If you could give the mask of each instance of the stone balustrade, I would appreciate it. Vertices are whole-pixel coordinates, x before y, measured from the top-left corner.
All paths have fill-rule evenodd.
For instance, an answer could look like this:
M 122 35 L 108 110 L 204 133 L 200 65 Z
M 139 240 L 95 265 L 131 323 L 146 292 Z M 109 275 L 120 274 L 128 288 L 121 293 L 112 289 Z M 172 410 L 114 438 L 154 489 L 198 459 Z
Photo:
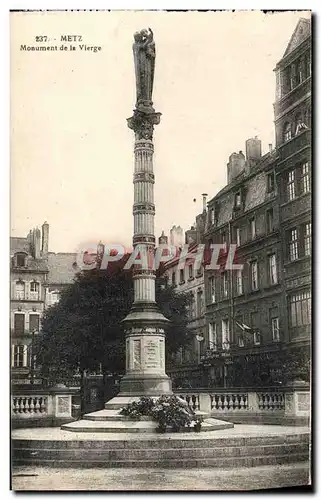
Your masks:
M 288 420 L 308 419 L 310 415 L 310 393 L 309 388 L 305 385 L 271 389 L 222 389 L 181 389 L 174 392 L 185 400 L 194 411 L 200 411 L 211 415 L 218 418 L 225 417 L 235 422 L 253 422 L 257 421 L 270 423 L 283 423 L 284 417 Z
M 47 415 L 48 405 L 48 400 L 49 396 L 31 396 L 12 396 L 12 400 L 11 411 L 13 417 L 23 418 L 26 417 L 33 417 L 34 414 L 38 416 L 43 415 L 43 416 Z
M 72 396 L 76 394 L 78 390 L 62 387 L 58 387 L 44 388 L 36 386 L 30 386 L 20 387 L 13 386 L 11 397 L 11 415 L 13 427 L 19 427 L 33 425 L 38 426 L 45 425 L 49 426 L 56 425 L 73 420 L 72 413 Z

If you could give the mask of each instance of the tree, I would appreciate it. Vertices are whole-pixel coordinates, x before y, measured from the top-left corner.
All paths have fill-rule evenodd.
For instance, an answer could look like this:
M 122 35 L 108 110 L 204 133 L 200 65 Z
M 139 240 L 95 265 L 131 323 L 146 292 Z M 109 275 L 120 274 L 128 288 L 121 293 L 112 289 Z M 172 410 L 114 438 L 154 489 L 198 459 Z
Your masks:
M 123 373 L 125 366 L 125 335 L 121 320 L 125 318 L 131 307 L 134 297 L 133 290 L 132 271 L 123 271 L 123 265 L 126 258 L 106 270 L 96 269 L 79 273 L 72 284 L 62 291 L 59 303 L 47 309 L 42 320 L 42 333 L 37 339 L 34 350 L 41 377 L 49 383 L 63 382 L 79 370 L 81 377 L 81 387 L 83 392 L 83 378 L 86 370 L 97 370 L 101 364 L 104 373 Z M 156 300 L 161 311 L 170 321 L 166 331 L 167 356 L 176 351 L 182 346 L 190 344 L 191 339 L 187 326 L 187 313 L 191 300 L 190 294 L 178 294 L 172 286 L 168 286 L 161 269 L 156 277 Z

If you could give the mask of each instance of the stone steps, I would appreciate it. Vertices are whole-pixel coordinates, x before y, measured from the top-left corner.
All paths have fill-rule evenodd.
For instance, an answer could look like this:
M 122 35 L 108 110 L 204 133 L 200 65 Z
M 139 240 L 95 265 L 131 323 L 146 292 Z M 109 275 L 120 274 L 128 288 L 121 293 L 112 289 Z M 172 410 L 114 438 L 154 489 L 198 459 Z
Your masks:
M 155 434 L 158 426 L 157 422 L 147 419 L 137 421 L 128 419 L 120 419 L 116 414 L 112 414 L 112 419 L 106 420 L 105 416 L 102 416 L 100 412 L 94 412 L 99 414 L 97 419 L 94 413 L 91 417 L 87 414 L 87 419 L 76 421 L 63 425 L 60 429 L 75 432 L 87 432 L 91 433 L 95 432 L 116 433 L 151 433 Z M 233 428 L 235 424 L 225 422 L 211 418 L 205 419 L 202 425 L 201 431 L 209 431 Z M 102 410 L 102 412 L 106 412 L 106 410 Z
M 157 435 L 151 439 L 145 439 L 145 436 L 124 439 L 120 436 L 115 439 L 87 439 L 80 435 L 71 440 L 29 439 L 13 439 L 12 444 L 13 465 L 33 465 L 57 467 L 94 467 L 117 468 L 121 467 L 154 468 L 160 467 L 172 468 L 215 467 L 223 468 L 236 467 L 249 467 L 295 463 L 309 460 L 309 437 L 308 433 L 296 434 L 292 433 L 261 436 L 240 437 L 231 435 L 207 439 L 208 433 L 201 434 L 191 433 L 191 435 Z
M 258 435 L 240 436 L 231 435 L 213 437 L 214 431 L 203 435 L 196 433 L 180 434 L 182 433 L 164 435 L 160 434 L 150 437 L 145 435 L 137 438 L 134 436 L 130 439 L 122 439 L 120 435 L 115 439 L 110 438 L 98 440 L 91 440 L 89 436 L 84 439 L 79 436 L 72 440 L 56 439 L 38 439 L 14 438 L 12 444 L 14 449 L 23 448 L 39 448 L 54 449 L 58 448 L 79 449 L 124 449 L 128 450 L 147 449 L 153 448 L 153 450 L 160 449 L 187 448 L 221 448 L 226 449 L 232 447 L 238 447 L 242 448 L 246 447 L 255 446 L 262 447 L 268 445 L 280 445 L 303 444 L 308 447 L 309 446 L 310 438 L 308 433 L 297 434 L 293 433 L 286 434 L 266 435 L 262 436 Z
M 35 457 L 29 458 L 14 458 L 14 465 L 29 465 L 45 467 L 46 466 L 58 468 L 58 467 L 71 468 L 142 468 L 171 468 L 175 469 L 184 468 L 209 468 L 207 467 L 220 468 L 253 467 L 269 465 L 279 465 L 293 463 L 304 462 L 309 459 L 308 454 L 296 453 L 288 453 L 283 455 L 269 456 L 245 457 L 218 458 L 180 459 L 177 458 L 172 460 L 167 459 L 151 460 L 125 460 L 119 461 L 107 460 L 103 461 L 99 458 L 93 459 L 52 459 L 40 459 Z
M 308 451 L 306 445 L 292 444 L 294 445 L 276 445 L 272 446 L 268 445 L 259 447 L 258 446 L 236 447 L 230 446 L 225 448 L 221 447 L 189 448 L 183 448 L 179 449 L 175 448 L 161 449 L 148 448 L 142 449 L 132 449 L 130 450 L 122 448 L 111 449 L 105 448 L 99 450 L 99 459 L 104 460 L 120 461 L 133 460 L 168 460 L 185 459 L 246 457 L 266 456 L 271 455 L 283 455 L 293 453 L 305 455 Z M 40 459 L 57 459 L 61 458 L 68 459 L 75 459 L 79 458 L 92 460 L 97 458 L 97 449 L 81 448 L 75 449 L 67 448 L 63 449 L 43 448 L 20 448 L 15 450 L 15 456 L 18 457 L 32 458 L 34 456 Z

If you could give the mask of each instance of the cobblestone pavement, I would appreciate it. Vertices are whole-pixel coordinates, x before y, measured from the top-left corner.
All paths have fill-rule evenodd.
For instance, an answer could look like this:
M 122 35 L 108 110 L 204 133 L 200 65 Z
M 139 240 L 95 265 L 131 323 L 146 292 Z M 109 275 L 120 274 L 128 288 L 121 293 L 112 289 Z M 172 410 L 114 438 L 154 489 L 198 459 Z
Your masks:
M 257 467 L 253 468 L 224 469 L 148 469 L 64 469 L 20 466 L 12 469 L 12 490 L 31 490 L 36 491 L 55 490 L 101 490 L 108 491 L 125 490 L 140 491 L 161 490 L 165 491 L 190 490 L 202 491 L 207 490 L 225 491 L 250 490 L 309 485 L 309 463 L 304 463 L 290 465 Z

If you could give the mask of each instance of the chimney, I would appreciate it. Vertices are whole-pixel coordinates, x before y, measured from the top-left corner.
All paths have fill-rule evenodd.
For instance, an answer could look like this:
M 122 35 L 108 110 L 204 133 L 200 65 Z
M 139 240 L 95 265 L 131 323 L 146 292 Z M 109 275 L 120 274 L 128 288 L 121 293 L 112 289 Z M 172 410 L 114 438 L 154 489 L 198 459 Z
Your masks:
M 271 154 L 272 150 L 272 145 L 273 144 L 269 143 L 269 151 Z
M 191 228 L 185 232 L 185 244 L 192 244 L 197 242 L 197 231 L 195 227 L 196 226 L 191 226 Z
M 254 160 L 258 160 L 260 159 L 262 155 L 262 150 L 261 141 L 256 135 L 255 138 L 251 138 L 246 141 L 246 159 L 249 161 Z
M 49 240 L 49 224 L 45 221 L 42 226 L 42 255 L 45 256 L 48 254 Z
M 227 164 L 227 168 L 228 184 L 232 182 L 243 170 L 244 172 L 245 164 L 245 159 L 244 155 L 242 151 L 238 152 L 240 153 L 232 153 L 229 158 L 229 163 Z
M 34 257 L 35 259 L 39 259 L 40 257 L 40 253 L 41 237 L 41 233 L 38 227 L 35 229 L 34 230 Z
M 208 194 L 204 193 L 202 194 L 203 200 L 203 212 L 206 212 L 207 206 L 207 198 Z
M 164 231 L 162 231 L 162 233 L 158 240 L 158 244 L 161 245 L 167 245 L 168 243 L 168 238 L 164 233 Z

